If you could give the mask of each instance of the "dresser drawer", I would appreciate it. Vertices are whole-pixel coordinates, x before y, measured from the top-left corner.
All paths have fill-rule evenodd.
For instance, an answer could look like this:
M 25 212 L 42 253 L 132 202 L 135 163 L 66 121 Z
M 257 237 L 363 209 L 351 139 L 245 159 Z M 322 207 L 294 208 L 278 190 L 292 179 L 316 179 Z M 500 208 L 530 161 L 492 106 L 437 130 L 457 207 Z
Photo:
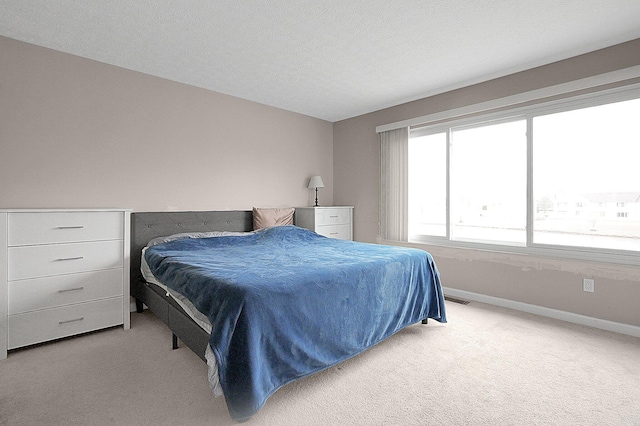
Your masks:
M 123 267 L 123 241 L 117 240 L 113 241 L 105 241 L 81 243 L 10 247 L 8 251 L 8 277 L 9 281 L 49 276 Z
M 118 325 L 123 323 L 123 297 L 109 299 L 26 313 L 8 316 L 8 348 L 11 349 L 24 346 L 95 330 L 106 327 Z
M 316 226 L 329 225 L 343 224 L 347 224 L 347 225 L 351 223 L 351 209 L 337 208 L 324 208 L 320 209 L 317 209 L 315 213 L 316 215 Z
M 351 231 L 351 227 L 348 223 L 343 225 L 339 225 L 319 226 L 316 228 L 316 232 L 321 235 L 332 238 L 348 240 L 352 240 Z
M 8 283 L 8 311 L 9 315 L 56 307 L 112 297 L 123 296 L 123 268 L 74 274 L 14 281 Z
M 8 214 L 8 246 L 74 242 L 119 239 L 124 238 L 122 233 L 124 217 L 123 212 L 78 211 L 74 212 L 13 212 Z

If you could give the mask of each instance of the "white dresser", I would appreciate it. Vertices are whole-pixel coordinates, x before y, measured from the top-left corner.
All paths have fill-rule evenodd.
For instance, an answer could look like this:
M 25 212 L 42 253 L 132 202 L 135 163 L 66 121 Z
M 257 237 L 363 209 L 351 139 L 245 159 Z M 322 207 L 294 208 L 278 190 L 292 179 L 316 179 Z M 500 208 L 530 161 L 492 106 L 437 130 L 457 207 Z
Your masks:
M 122 209 L 76 210 L 0 210 L 0 359 L 6 358 L 8 350 L 117 325 L 123 325 L 126 330 L 130 327 L 129 258 L 130 211 Z
M 296 207 L 294 215 L 294 225 L 309 229 L 321 235 L 333 238 L 348 240 L 353 240 L 353 206 L 333 206 L 329 207 Z

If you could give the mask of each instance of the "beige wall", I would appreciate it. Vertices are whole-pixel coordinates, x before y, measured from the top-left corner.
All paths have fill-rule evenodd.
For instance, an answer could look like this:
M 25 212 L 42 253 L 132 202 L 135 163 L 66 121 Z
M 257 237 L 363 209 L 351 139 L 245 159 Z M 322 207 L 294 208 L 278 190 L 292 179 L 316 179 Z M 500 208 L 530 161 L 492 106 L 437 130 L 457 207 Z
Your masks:
M 335 123 L 334 128 L 334 200 L 336 204 L 354 205 L 354 234 L 357 241 L 375 242 L 378 232 L 379 145 L 376 130 L 377 126 L 487 101 L 634 66 L 640 65 L 640 39 L 527 71 Z M 636 268 L 621 267 L 607 264 L 536 258 L 429 246 L 424 247 L 434 255 L 442 275 L 443 285 L 447 287 L 636 326 L 640 326 L 640 271 Z M 596 293 L 582 292 L 582 277 L 595 278 Z
M 326 188 L 320 190 L 321 203 L 331 205 L 333 194 L 333 125 L 329 122 L 89 60 L 5 38 L 0 36 L 0 197 L 0 208 L 40 208 L 123 207 L 138 211 L 248 209 L 257 206 L 271 207 L 312 205 L 314 194 L 306 188 L 310 175 L 322 175 Z
M 254 206 L 289 206 L 313 204 L 313 193 L 305 188 L 309 176 L 320 173 L 327 187 L 320 190 L 321 204 L 355 205 L 355 239 L 373 242 L 377 237 L 379 154 L 376 126 L 480 102 L 640 64 L 640 40 L 521 73 L 332 124 L 328 122 L 57 52 L 0 37 L 0 208 L 40 208 L 122 207 L 142 211 L 227 209 L 248 209 Z M 431 247 L 446 287 L 454 288 L 633 325 L 640 326 L 640 270 L 612 265 L 515 256 Z M 585 275 L 596 279 L 596 293 L 581 292 L 581 279 Z

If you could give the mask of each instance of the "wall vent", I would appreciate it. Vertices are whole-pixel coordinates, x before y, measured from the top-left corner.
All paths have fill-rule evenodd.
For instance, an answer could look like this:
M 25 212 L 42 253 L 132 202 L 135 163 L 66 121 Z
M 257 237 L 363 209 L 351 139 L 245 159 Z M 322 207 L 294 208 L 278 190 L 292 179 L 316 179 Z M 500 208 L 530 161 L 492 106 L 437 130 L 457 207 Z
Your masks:
M 471 302 L 469 301 L 445 295 L 444 298 L 447 301 L 464 305 L 467 305 Z

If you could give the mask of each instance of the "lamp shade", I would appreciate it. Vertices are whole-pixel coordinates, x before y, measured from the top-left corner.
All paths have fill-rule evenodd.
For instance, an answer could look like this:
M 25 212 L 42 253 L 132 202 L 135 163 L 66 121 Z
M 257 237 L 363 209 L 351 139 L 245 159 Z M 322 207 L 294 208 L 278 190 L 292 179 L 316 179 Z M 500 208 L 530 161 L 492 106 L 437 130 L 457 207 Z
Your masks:
M 324 186 L 321 176 L 312 176 L 310 179 L 309 183 L 308 188 L 312 189 L 317 188 L 323 188 Z

